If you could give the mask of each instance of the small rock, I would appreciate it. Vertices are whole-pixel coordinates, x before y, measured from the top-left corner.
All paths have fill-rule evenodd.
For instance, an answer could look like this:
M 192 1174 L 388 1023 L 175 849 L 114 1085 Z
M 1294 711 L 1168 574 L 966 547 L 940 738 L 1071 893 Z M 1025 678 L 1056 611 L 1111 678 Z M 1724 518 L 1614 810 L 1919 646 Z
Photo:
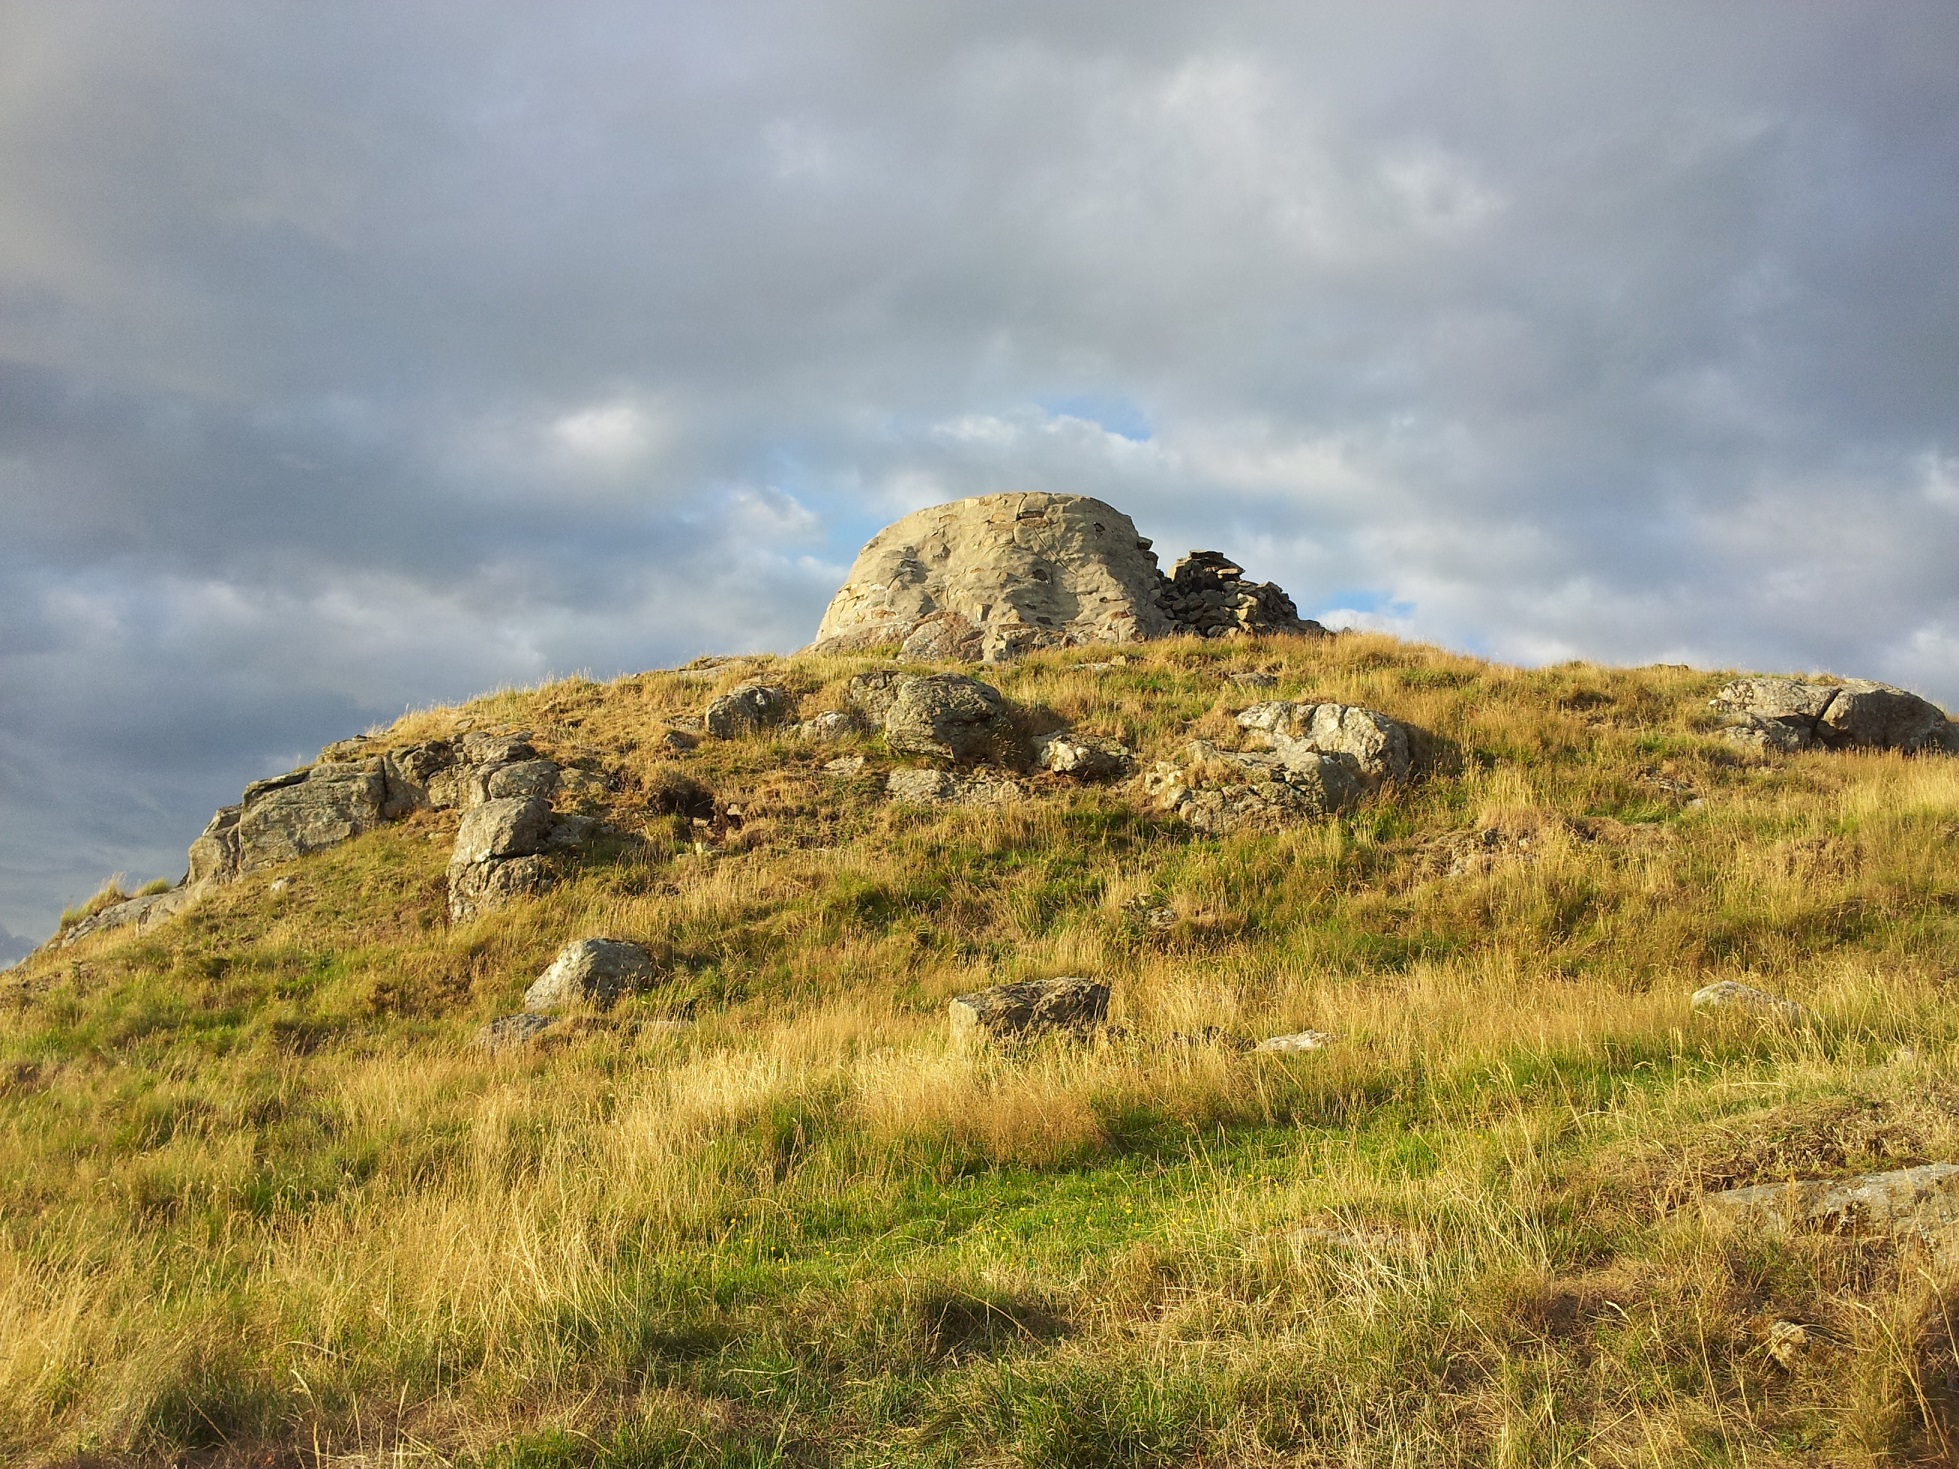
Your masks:
M 542 1034 L 551 1029 L 555 1022 L 549 1017 L 536 1014 L 524 1013 L 502 1016 L 490 1021 L 479 1030 L 476 1039 L 478 1046 L 493 1054 L 510 1052 L 525 1048 Z
M 702 715 L 702 724 L 707 733 L 718 738 L 732 738 L 752 733 L 781 722 L 788 712 L 792 701 L 787 690 L 779 686 L 757 683 L 747 683 L 736 686 L 710 702 Z
M 282 894 L 290 889 L 291 881 L 290 877 L 280 877 L 272 881 L 268 886 L 268 892 L 275 894 Z
M 825 773 L 833 778 L 842 779 L 856 776 L 864 770 L 867 762 L 863 755 L 852 755 L 831 760 L 823 766 Z
M 865 726 L 862 718 L 850 711 L 833 710 L 820 713 L 794 727 L 798 738 L 824 740 L 846 738 L 865 732 Z
M 1406 780 L 1411 768 L 1410 742 L 1405 727 L 1375 710 L 1335 703 L 1311 704 L 1277 701 L 1250 706 L 1237 716 L 1237 723 L 1254 738 L 1290 761 L 1302 752 L 1346 758 L 1371 786 L 1387 780 Z
M 1118 780 L 1131 772 L 1134 753 L 1117 741 L 1091 736 L 1082 736 L 1064 733 L 1047 736 L 1035 742 L 1035 763 L 1039 768 L 1084 781 Z
M 1785 1370 L 1791 1370 L 1809 1346 L 1809 1337 L 1805 1328 L 1796 1322 L 1778 1319 L 1769 1326 L 1766 1339 L 1766 1349 L 1770 1357 Z
M 1228 682 L 1244 687 L 1263 688 L 1276 687 L 1279 681 L 1274 675 L 1260 671 L 1241 671 L 1227 674 Z
M 699 743 L 697 736 L 676 728 L 669 728 L 662 732 L 657 741 L 670 750 L 681 753 L 693 750 Z
M 1254 1049 L 1259 1052 L 1280 1053 L 1296 1053 L 1322 1049 L 1333 1043 L 1338 1038 L 1332 1034 L 1311 1030 L 1306 1030 L 1298 1033 L 1276 1036 L 1260 1041 Z
M 1798 1003 L 1782 999 L 1756 988 L 1727 979 L 1695 991 L 1691 999 L 1692 1009 L 1697 1012 L 1750 1014 L 1794 1024 L 1803 1022 L 1812 1016 L 1809 1009 Z
M 546 836 L 546 846 L 551 849 L 570 849 L 585 845 L 597 834 L 601 824 L 596 818 L 580 814 L 564 814 L 557 817 Z
M 1145 912 L 1145 925 L 1148 930 L 1162 931 L 1174 928 L 1179 920 L 1175 909 L 1168 907 L 1153 907 Z
M 955 1040 L 981 1036 L 997 1042 L 1022 1041 L 1055 1032 L 1086 1034 L 1105 1022 L 1111 992 L 1107 985 L 1077 976 L 1012 983 L 957 997 L 950 1002 L 950 1021 Z
M 546 1014 L 570 1005 L 591 1004 L 607 1009 L 625 993 L 648 985 L 655 974 L 650 956 L 644 948 L 634 943 L 602 938 L 587 938 L 567 943 L 544 973 L 527 989 L 524 999 L 526 1011 Z

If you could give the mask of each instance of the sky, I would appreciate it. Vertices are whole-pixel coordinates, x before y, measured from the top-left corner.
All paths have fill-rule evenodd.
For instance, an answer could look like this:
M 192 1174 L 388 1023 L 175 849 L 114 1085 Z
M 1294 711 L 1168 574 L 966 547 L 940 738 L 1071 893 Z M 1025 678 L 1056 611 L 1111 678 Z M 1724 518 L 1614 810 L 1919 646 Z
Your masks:
M 1316 615 L 1528 664 L 1575 658 L 1863 674 L 1959 704 L 1959 15 L 1949 0 L 1462 3 L 599 0 L 550 7 L 504 0 L 9 0 L 0 7 L 0 963 L 110 875 L 179 877 L 188 841 L 242 786 L 406 709 L 581 671 L 601 678 L 715 653 L 800 647 L 870 533 L 920 505 L 1009 488 L 1093 493 L 1126 510 L 1162 552 L 1221 548 Z

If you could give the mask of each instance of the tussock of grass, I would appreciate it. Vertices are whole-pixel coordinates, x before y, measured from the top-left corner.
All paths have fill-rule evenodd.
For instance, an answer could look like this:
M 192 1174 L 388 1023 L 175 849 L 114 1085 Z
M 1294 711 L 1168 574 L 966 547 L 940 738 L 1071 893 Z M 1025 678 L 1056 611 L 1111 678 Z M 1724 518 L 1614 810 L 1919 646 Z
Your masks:
M 383 739 L 519 726 L 552 756 L 604 775 L 619 836 L 538 901 L 453 929 L 442 917 L 451 816 L 428 814 L 222 891 L 162 929 L 89 941 L 10 974 L 0 1015 L 0 1453 L 22 1462 L 293 1450 L 333 1459 L 476 1464 L 1877 1464 L 1940 1460 L 1954 1435 L 1953 1275 L 1937 1259 L 1882 1241 L 1771 1237 L 1682 1207 L 1709 1187 L 1959 1158 L 1959 1033 L 1948 998 L 1959 948 L 1959 762 L 1856 753 L 1753 762 L 1712 735 L 1704 704 L 1720 677 L 1676 668 L 1515 670 L 1371 636 L 1329 641 L 1150 645 L 1102 674 L 1049 654 L 992 674 L 1037 724 L 1067 723 L 1161 757 L 1197 736 L 1233 743 L 1230 711 L 1260 697 L 1364 702 L 1418 727 L 1425 776 L 1336 823 L 1277 835 L 1203 841 L 1114 791 L 1047 786 L 1024 807 L 899 812 L 874 794 L 888 759 L 874 740 L 811 745 L 780 733 L 673 754 L 660 735 L 720 690 L 765 670 L 821 709 L 863 660 L 728 661 L 709 675 L 565 681 L 405 717 Z M 569 938 L 597 932 L 647 944 L 660 984 L 516 1060 L 488 1060 L 468 1044 Z M 1065 973 L 1108 978 L 1121 1036 L 1003 1056 L 951 1046 L 945 999 L 998 980 Z M 1798 1030 L 1695 1020 L 1689 992 L 1734 977 L 1803 1000 L 1820 1018 Z M 1311 1028 L 1343 1038 L 1310 1056 L 1244 1055 L 1184 1038 Z M 686 781 L 743 805 L 746 821 L 713 851 L 695 852 Z M 1803 1321 L 1814 1345 L 1789 1368 L 1765 1350 L 1773 1320 Z M 837 782 L 820 765 L 856 750 L 867 775 Z M 1254 666 L 1281 682 L 1253 695 L 1223 675 Z

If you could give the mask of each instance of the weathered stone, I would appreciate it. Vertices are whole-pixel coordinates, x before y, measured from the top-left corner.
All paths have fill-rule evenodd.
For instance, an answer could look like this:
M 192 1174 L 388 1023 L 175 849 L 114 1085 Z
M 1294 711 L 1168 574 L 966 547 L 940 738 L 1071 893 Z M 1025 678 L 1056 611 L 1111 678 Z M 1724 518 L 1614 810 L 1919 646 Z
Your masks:
M 66 948 L 98 933 L 128 928 L 138 933 L 145 932 L 185 909 L 196 895 L 186 886 L 159 893 L 135 897 L 101 910 L 58 934 L 50 942 L 49 947 Z
M 1298 748 L 1286 754 L 1224 751 L 1206 741 L 1193 741 L 1179 762 L 1161 762 L 1145 777 L 1144 786 L 1161 810 L 1179 815 L 1195 829 L 1210 836 L 1240 831 L 1274 831 L 1304 822 L 1322 820 L 1351 807 L 1363 794 L 1363 783 L 1351 759 Z
M 1831 683 L 1780 676 L 1752 675 L 1728 682 L 1709 704 L 1723 718 L 1729 738 L 1763 749 L 1789 753 L 1813 747 L 1894 749 L 1911 752 L 1946 751 L 1959 746 L 1954 726 L 1935 705 L 1903 689 L 1858 678 Z
M 753 733 L 781 722 L 791 708 L 792 700 L 787 690 L 778 686 L 759 683 L 744 683 L 713 699 L 707 706 L 702 717 L 702 726 L 707 733 L 718 738 L 733 738 Z
M 1228 681 L 1241 687 L 1254 688 L 1272 688 L 1277 686 L 1279 681 L 1274 675 L 1260 671 L 1237 671 L 1226 675 Z
M 941 662 L 977 662 L 983 660 L 986 648 L 986 634 L 976 623 L 956 612 L 940 612 L 927 617 L 915 624 L 900 646 L 900 656 L 907 659 Z
M 1801 1324 L 1787 1320 L 1776 1320 L 1768 1329 L 1764 1345 L 1770 1358 L 1786 1370 L 1792 1370 L 1807 1350 L 1810 1342 L 1809 1334 Z
M 1117 741 L 1097 737 L 1063 733 L 1048 736 L 1036 741 L 1034 746 L 1036 767 L 1084 781 L 1098 781 L 1122 778 L 1131 772 L 1134 753 Z
M 798 737 L 806 739 L 827 740 L 851 737 L 865 732 L 866 724 L 862 717 L 853 711 L 832 710 L 822 712 L 798 724 L 794 729 Z
M 521 1013 L 499 1017 L 485 1024 L 477 1033 L 477 1045 L 490 1053 L 505 1053 L 525 1049 L 543 1034 L 553 1028 L 554 1020 L 541 1014 Z
M 249 872 L 295 859 L 338 844 L 381 826 L 386 802 L 386 783 L 381 759 L 369 759 L 357 765 L 317 765 L 297 779 L 249 786 L 237 825 L 238 871 Z
M 483 776 L 483 800 L 492 800 L 533 797 L 548 801 L 555 795 L 560 782 L 560 769 L 555 762 L 545 759 L 532 759 L 490 767 Z
M 1336 703 L 1313 704 L 1278 701 L 1254 705 L 1240 712 L 1236 721 L 1253 739 L 1287 758 L 1303 751 L 1347 758 L 1370 785 L 1407 779 L 1411 764 L 1409 739 L 1403 726 L 1374 710 Z
M 460 760 L 471 767 L 504 765 L 536 758 L 537 752 L 531 744 L 527 733 L 481 731 L 465 733 L 460 739 Z
M 901 803 L 918 805 L 951 803 L 982 806 L 1004 806 L 1026 799 L 1026 790 L 1013 780 L 984 772 L 962 775 L 934 769 L 899 769 L 891 772 L 886 781 L 886 790 L 892 799 Z
M 1695 1012 L 1743 1014 L 1790 1023 L 1800 1023 L 1810 1018 L 1811 1012 L 1803 1005 L 1777 997 L 1754 987 L 1730 980 L 1723 980 L 1699 989 L 1691 996 L 1691 1007 Z
M 385 783 L 384 818 L 391 820 L 398 819 L 412 811 L 433 805 L 430 787 L 438 778 L 455 767 L 458 752 L 453 741 L 438 740 L 415 744 L 390 751 L 382 756 Z
M 1109 986 L 1083 977 L 1062 978 L 1006 984 L 954 998 L 949 1007 L 954 1038 L 983 1037 L 998 1042 L 1024 1041 L 1057 1031 L 1084 1035 L 1105 1023 L 1110 995 Z
M 638 944 L 603 938 L 587 938 L 565 944 L 546 971 L 526 990 L 524 1001 L 526 1011 L 545 1013 L 582 1003 L 608 1008 L 627 992 L 643 988 L 653 980 L 654 970 L 649 953 Z
M 199 887 L 208 883 L 229 881 L 239 874 L 238 824 L 242 810 L 242 804 L 220 808 L 189 849 L 186 886 Z
M 904 643 L 927 619 L 942 618 L 926 639 L 962 658 L 976 641 L 979 656 L 990 661 L 1012 657 L 1036 648 L 1124 642 L 1167 635 L 1171 626 L 1155 599 L 1161 576 L 1148 545 L 1127 516 L 1099 500 L 1071 495 L 1012 493 L 971 498 L 917 512 L 884 529 L 865 546 L 822 620 L 812 652 L 843 652 Z
M 554 820 L 549 804 L 536 797 L 515 797 L 486 801 L 463 815 L 451 863 L 468 864 L 539 853 L 545 849 Z
M 1276 1053 L 1298 1053 L 1322 1049 L 1333 1043 L 1337 1038 L 1331 1034 L 1314 1030 L 1308 1030 L 1297 1033 L 1270 1037 L 1259 1042 L 1254 1049 L 1259 1052 Z
M 502 908 L 519 899 L 534 896 L 544 890 L 550 879 L 550 870 L 545 858 L 538 856 L 520 856 L 508 858 L 451 864 L 449 870 L 449 911 L 452 921 L 462 922 Z
M 1950 1240 L 1959 1225 L 1959 1164 L 1933 1163 L 1926 1165 L 1863 1175 L 1845 1180 L 1798 1180 L 1738 1188 L 1704 1196 L 1703 1205 L 1718 1212 L 1790 1230 L 1809 1228 L 1840 1233 L 1871 1233 Z
M 867 762 L 863 755 L 849 755 L 829 761 L 823 767 L 825 774 L 833 778 L 842 779 L 856 776 L 864 770 Z
M 987 761 L 1018 767 L 1025 763 L 1026 745 L 1005 699 L 993 687 L 963 675 L 947 674 L 916 676 L 881 670 L 852 679 L 846 695 L 868 717 L 881 724 L 887 747 L 897 752 L 963 764 Z
M 575 848 L 586 844 L 600 831 L 601 823 L 594 817 L 573 813 L 557 814 L 546 838 L 547 847 L 554 850 Z

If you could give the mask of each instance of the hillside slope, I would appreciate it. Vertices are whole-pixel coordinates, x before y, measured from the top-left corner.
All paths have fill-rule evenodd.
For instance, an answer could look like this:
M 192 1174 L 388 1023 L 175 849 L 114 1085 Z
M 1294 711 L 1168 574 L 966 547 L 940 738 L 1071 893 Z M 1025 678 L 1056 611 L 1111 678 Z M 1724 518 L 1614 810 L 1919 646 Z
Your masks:
M 1062 727 L 1126 743 L 1145 775 L 1102 784 L 1024 773 L 1017 802 L 916 806 L 886 798 L 884 773 L 917 764 L 862 731 L 803 738 L 786 725 L 682 747 L 710 697 L 759 678 L 787 687 L 803 720 L 833 709 L 870 658 L 745 659 L 597 684 L 576 679 L 407 716 L 363 749 L 512 731 L 571 771 L 600 827 L 549 859 L 550 884 L 485 916 L 452 923 L 448 869 L 459 813 L 423 808 L 336 846 L 212 886 L 174 918 L 46 949 L 0 980 L 0 1447 L 7 1462 L 1244 1465 L 1862 1464 L 1941 1461 L 1959 1434 L 1954 1265 L 1939 1247 L 1878 1230 L 1784 1232 L 1695 1207 L 1708 1190 L 1959 1159 L 1959 759 L 1857 751 L 1744 749 L 1720 734 L 1706 704 L 1724 677 L 1680 668 L 1519 670 L 1370 636 L 1143 643 L 1115 658 L 1054 651 L 987 672 L 1027 732 Z M 1416 768 L 1333 819 L 1207 837 L 1149 798 L 1146 772 L 1197 738 L 1234 750 L 1246 704 L 1296 697 L 1366 705 L 1417 732 Z M 1112 1030 L 1005 1051 L 951 1040 L 947 1000 L 1001 981 L 1066 974 L 1110 984 Z M 654 984 L 496 1053 L 477 1044 L 568 940 L 603 934 L 647 947 Z M 1796 1024 L 1694 1014 L 1691 992 L 1736 979 L 1810 1007 Z M 1305 1054 L 1243 1053 L 1233 1042 L 1314 1028 L 1338 1039 Z

